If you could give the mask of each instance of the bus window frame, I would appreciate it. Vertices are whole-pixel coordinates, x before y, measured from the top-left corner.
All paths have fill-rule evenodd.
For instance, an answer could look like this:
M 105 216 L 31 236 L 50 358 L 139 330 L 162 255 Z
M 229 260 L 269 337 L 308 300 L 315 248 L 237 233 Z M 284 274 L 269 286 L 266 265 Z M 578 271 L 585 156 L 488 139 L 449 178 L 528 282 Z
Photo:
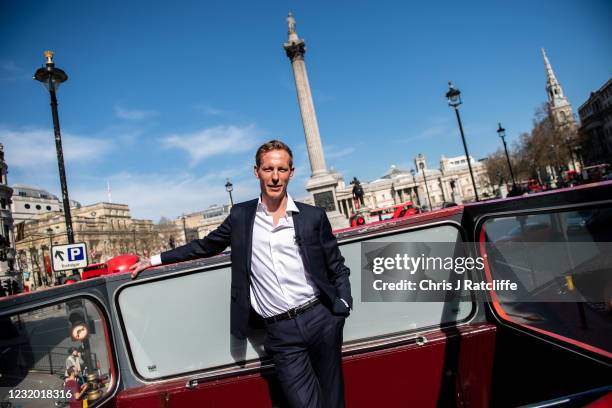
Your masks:
M 105 344 L 107 348 L 109 367 L 109 372 L 111 381 L 109 391 L 105 394 L 100 399 L 95 401 L 96 406 L 102 406 L 110 401 L 117 395 L 121 381 L 121 371 L 119 367 L 117 351 L 112 321 L 109 317 L 110 315 L 103 301 L 96 295 L 89 293 L 77 292 L 61 296 L 50 301 L 49 298 L 34 300 L 30 303 L 25 303 L 9 311 L 4 311 L 0 310 L 0 318 L 13 316 L 22 314 L 61 304 L 67 305 L 70 301 L 77 300 L 88 300 L 97 308 L 100 313 L 101 324 L 104 330 Z
M 128 281 L 120 285 L 114 292 L 112 301 L 115 309 L 125 354 L 128 359 L 132 375 L 144 384 L 153 384 L 170 380 L 184 379 L 213 380 L 262 372 L 274 368 L 273 362 L 268 358 L 263 359 L 255 358 L 247 360 L 238 365 L 234 362 L 191 371 L 187 371 L 172 375 L 149 378 L 143 377 L 137 369 L 119 302 L 120 293 L 131 287 L 179 277 L 197 273 L 204 273 L 231 266 L 229 255 L 225 255 L 226 259 L 219 259 L 217 263 L 212 263 L 208 265 L 196 265 L 182 269 L 173 271 L 180 263 L 151 268 L 153 271 L 171 268 L 167 271 L 159 273 L 152 276 L 142 276 L 138 279 Z M 400 331 L 392 332 L 342 343 L 342 357 L 364 354 L 386 348 L 415 344 L 427 333 L 446 329 L 450 327 L 460 327 L 469 325 L 481 312 L 480 303 L 473 300 L 469 314 L 463 319 L 435 325 L 424 326 Z M 343 237 L 338 243 L 340 247 L 347 244 L 360 242 L 365 240 L 444 226 L 454 227 L 458 232 L 462 242 L 466 242 L 466 231 L 459 221 L 445 219 L 434 222 L 425 221 L 412 226 L 403 225 L 399 228 L 392 226 L 385 229 L 350 237 Z M 211 258 L 202 258 L 211 263 Z
M 488 291 L 489 300 L 488 309 L 497 323 L 506 327 L 551 343 L 555 345 L 596 361 L 609 364 L 609 360 L 603 353 L 593 350 L 598 348 L 589 344 L 550 331 L 514 321 L 511 317 L 507 316 L 499 303 L 494 291 Z M 578 211 L 589 209 L 605 208 L 612 209 L 612 202 L 604 200 L 597 202 L 551 206 L 540 208 L 529 208 L 521 210 L 515 210 L 484 213 L 476 218 L 474 224 L 474 234 L 477 254 L 482 256 L 484 233 L 483 227 L 487 221 L 496 218 L 549 214 L 557 214 L 565 212 Z M 485 268 L 479 278 L 491 282 L 490 266 L 485 256 Z

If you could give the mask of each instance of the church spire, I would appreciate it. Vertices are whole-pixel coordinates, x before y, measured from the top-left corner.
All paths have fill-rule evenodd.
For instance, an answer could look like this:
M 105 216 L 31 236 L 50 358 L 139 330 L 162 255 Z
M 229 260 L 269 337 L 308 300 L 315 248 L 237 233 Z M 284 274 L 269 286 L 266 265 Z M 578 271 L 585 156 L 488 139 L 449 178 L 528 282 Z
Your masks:
M 546 88 L 548 96 L 549 103 L 555 106 L 559 106 L 567 103 L 567 101 L 563 94 L 563 91 L 555 75 L 544 48 L 542 48 L 542 52 L 544 61 L 547 78 Z
M 549 61 L 546 53 L 543 47 L 542 49 L 541 49 L 544 60 L 545 67 L 547 78 L 547 85 L 558 84 L 558 82 L 555 76 L 551 65 Z
M 542 51 L 547 79 L 546 86 L 548 101 L 548 105 L 554 120 L 557 126 L 565 126 L 567 125 L 574 126 L 575 122 L 574 120 L 571 106 L 567 98 L 564 94 L 561 86 L 555 75 L 545 50 L 542 47 L 541 51 Z

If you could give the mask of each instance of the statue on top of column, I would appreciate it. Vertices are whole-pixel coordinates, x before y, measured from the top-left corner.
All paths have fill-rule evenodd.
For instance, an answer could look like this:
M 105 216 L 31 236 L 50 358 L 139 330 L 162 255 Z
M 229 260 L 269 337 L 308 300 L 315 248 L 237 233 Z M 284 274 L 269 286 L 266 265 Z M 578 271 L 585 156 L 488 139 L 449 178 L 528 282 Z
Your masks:
M 291 34 L 296 33 L 295 30 L 295 20 L 291 12 L 290 11 L 287 18 L 288 26 L 288 34 Z
M 364 206 L 364 192 L 362 187 L 359 181 L 356 177 L 354 177 L 350 184 L 353 184 L 352 194 L 355 201 L 359 202 L 360 206 Z

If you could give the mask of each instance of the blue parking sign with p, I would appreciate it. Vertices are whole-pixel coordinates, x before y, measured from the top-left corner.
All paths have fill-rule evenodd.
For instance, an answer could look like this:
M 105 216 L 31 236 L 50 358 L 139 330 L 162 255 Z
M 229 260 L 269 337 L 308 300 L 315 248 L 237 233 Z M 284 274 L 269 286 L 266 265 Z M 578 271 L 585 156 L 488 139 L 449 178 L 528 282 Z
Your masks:
M 50 255 L 52 259 L 52 265 L 53 271 L 57 272 L 86 267 L 88 262 L 87 255 L 86 243 L 82 242 L 80 243 L 75 243 L 64 245 L 51 246 Z
M 68 261 L 81 261 L 85 259 L 84 247 L 73 247 L 68 249 Z

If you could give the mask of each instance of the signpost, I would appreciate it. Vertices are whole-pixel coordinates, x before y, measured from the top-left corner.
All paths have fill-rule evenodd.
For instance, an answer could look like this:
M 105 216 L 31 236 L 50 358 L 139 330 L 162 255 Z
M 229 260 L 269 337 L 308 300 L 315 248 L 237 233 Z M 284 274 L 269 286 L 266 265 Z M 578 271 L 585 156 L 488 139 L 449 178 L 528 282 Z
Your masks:
M 52 246 L 51 251 L 53 270 L 57 272 L 75 269 L 83 268 L 88 265 L 86 245 L 85 243 L 77 243 L 73 244 Z

